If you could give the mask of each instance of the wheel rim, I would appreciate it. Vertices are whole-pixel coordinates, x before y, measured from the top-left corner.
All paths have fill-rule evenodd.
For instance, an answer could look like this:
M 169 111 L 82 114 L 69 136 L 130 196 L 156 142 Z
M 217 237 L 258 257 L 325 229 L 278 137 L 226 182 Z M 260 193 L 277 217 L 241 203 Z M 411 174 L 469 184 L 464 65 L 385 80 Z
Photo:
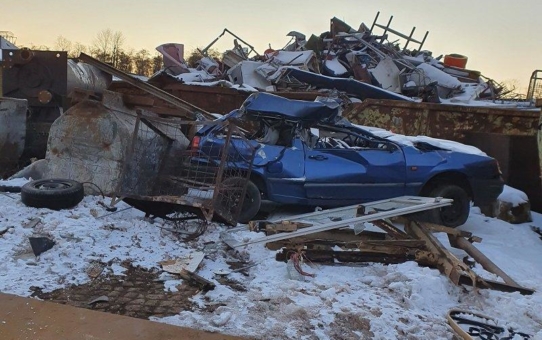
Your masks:
M 69 183 L 65 182 L 44 182 L 46 183 L 42 183 L 36 186 L 37 189 L 42 190 L 53 190 L 66 189 L 72 186 Z
M 231 203 L 231 208 L 235 208 L 239 207 L 239 203 L 241 199 L 241 193 L 242 189 L 237 189 L 237 188 L 233 190 L 233 192 L 226 196 L 228 201 Z M 248 202 L 252 201 L 252 199 L 247 191 L 245 189 L 245 193 L 242 206 L 241 205 L 242 209 L 246 209 L 247 207 Z
M 446 223 L 455 223 L 462 214 L 463 210 L 463 202 L 457 197 L 449 197 L 454 200 L 451 206 L 445 207 L 446 208 L 441 208 L 440 213 L 442 221 Z

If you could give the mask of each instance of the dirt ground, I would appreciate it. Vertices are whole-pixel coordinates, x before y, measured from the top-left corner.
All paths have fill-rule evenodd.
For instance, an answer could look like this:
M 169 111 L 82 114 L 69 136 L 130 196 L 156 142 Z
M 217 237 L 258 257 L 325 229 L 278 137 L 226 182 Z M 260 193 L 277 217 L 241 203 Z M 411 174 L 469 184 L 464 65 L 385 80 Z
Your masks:
M 86 340 L 90 339 L 99 340 L 176 340 L 181 339 L 204 340 L 237 340 L 241 338 L 180 327 L 144 320 L 79 308 L 6 294 L 0 293 L 0 303 L 2 307 L 0 311 L 0 340 L 20 340 L 24 339 L 41 340 Z

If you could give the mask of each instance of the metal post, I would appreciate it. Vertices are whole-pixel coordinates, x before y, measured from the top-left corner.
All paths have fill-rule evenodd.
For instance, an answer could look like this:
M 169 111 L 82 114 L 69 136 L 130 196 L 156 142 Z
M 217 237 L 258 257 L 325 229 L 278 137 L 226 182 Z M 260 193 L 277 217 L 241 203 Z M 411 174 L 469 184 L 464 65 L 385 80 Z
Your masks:
M 413 27 L 413 28 L 407 40 L 403 49 L 403 53 L 407 48 L 408 44 L 409 44 L 414 33 L 416 29 L 416 27 Z
M 381 43 L 383 43 L 384 40 L 390 25 L 391 25 L 392 19 L 393 21 L 393 16 L 391 16 L 386 27 L 385 26 L 384 31 L 382 35 Z
M 418 51 L 421 51 L 424 44 L 429 33 L 429 31 L 426 31 L 426 32 L 422 41 L 420 44 L 419 49 L 418 47 Z
M 373 29 L 377 22 L 380 12 L 377 12 L 377 13 L 374 20 L 369 32 L 371 35 L 373 30 Z

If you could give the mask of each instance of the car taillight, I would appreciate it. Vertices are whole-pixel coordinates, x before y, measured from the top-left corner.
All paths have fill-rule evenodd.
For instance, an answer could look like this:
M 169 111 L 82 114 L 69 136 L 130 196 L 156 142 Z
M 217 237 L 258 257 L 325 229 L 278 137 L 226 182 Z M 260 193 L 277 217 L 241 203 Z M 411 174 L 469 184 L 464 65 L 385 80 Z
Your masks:
M 192 151 L 197 151 L 199 148 L 200 141 L 200 137 L 198 136 L 194 136 L 191 142 L 191 143 L 190 147 Z

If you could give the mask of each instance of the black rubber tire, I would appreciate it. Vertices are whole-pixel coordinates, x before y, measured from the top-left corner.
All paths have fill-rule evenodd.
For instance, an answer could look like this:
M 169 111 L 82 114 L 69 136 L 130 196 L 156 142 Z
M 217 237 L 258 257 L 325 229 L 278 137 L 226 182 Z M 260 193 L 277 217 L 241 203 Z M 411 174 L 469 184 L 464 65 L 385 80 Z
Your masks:
M 247 223 L 255 217 L 259 211 L 261 206 L 261 194 L 257 186 L 251 181 L 244 178 L 238 177 L 231 177 L 226 179 L 222 182 L 222 186 L 229 187 L 237 187 L 242 188 L 246 180 L 246 188 L 245 195 L 242 206 L 237 219 L 241 223 Z M 231 200 L 225 200 L 224 202 L 220 202 L 220 205 L 223 206 L 231 205 Z M 237 206 L 228 206 L 227 209 L 235 209 Z
M 445 226 L 454 228 L 464 224 L 467 220 L 470 212 L 470 200 L 467 191 L 459 186 L 452 184 L 447 184 L 443 183 L 436 186 L 431 192 L 429 196 L 432 197 L 437 197 L 450 198 L 454 200 L 451 206 L 444 207 L 442 208 L 429 210 L 427 213 L 428 221 Z
M 67 209 L 76 206 L 84 198 L 84 189 L 82 184 L 76 181 L 68 179 L 43 179 L 26 183 L 21 189 L 21 202 L 28 206 L 38 208 L 48 208 L 54 210 Z

